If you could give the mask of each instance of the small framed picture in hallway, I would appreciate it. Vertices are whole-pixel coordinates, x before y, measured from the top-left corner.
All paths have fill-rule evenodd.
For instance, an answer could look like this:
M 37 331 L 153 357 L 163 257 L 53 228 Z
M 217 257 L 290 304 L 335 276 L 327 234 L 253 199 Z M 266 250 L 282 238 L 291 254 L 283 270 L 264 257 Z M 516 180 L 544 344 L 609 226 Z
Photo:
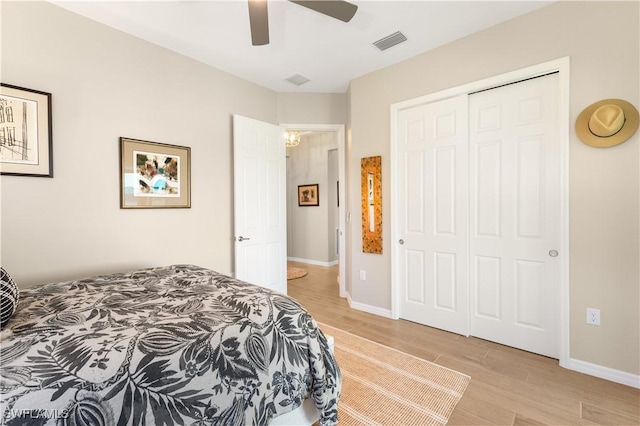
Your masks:
M 319 184 L 310 184 L 306 185 L 298 185 L 298 206 L 319 206 Z

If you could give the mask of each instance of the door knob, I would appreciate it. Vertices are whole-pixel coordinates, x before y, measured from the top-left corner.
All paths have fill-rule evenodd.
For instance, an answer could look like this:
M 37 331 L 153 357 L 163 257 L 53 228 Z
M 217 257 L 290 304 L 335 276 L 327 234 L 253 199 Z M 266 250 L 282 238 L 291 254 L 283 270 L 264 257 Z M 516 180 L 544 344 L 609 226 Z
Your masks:
M 557 250 L 550 250 L 549 252 L 549 256 L 552 257 L 557 257 L 559 253 L 558 252 Z
M 242 236 L 240 236 L 236 239 L 240 242 L 241 242 L 245 240 L 250 240 L 250 238 L 246 238 Z
M 402 239 L 400 239 L 399 242 L 399 244 L 403 245 L 404 244 L 404 240 Z

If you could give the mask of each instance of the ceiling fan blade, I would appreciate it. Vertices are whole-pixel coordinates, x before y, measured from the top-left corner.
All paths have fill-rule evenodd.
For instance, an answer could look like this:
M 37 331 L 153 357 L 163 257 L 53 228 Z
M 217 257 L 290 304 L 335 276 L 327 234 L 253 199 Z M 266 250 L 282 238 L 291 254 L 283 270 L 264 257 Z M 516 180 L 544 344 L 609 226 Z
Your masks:
M 320 0 L 288 0 L 294 3 L 308 8 L 323 14 L 348 23 L 356 13 L 358 6 L 355 5 L 346 1 Z
M 265 45 L 269 43 L 269 36 L 268 13 L 267 0 L 248 0 L 249 16 L 251 33 L 252 45 L 255 46 Z

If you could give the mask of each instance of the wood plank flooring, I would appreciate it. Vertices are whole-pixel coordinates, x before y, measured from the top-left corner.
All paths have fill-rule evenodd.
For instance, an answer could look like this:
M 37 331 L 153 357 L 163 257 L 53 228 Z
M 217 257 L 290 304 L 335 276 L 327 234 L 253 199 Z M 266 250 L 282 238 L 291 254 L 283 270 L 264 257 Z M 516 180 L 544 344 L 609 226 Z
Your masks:
M 640 425 L 640 390 L 561 368 L 556 360 L 475 338 L 468 338 L 403 320 L 393 320 L 351 309 L 345 299 L 339 297 L 339 286 L 336 280 L 338 269 L 291 262 L 290 266 L 302 267 L 310 271 L 306 277 L 288 281 L 288 293 L 302 304 L 318 321 L 453 369 L 471 376 L 471 382 L 448 422 L 452 425 Z

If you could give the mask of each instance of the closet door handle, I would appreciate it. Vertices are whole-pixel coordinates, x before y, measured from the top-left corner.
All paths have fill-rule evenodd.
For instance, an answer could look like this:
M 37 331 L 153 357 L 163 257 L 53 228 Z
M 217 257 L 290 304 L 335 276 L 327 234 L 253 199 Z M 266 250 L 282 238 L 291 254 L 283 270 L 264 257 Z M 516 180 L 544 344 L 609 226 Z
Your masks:
M 403 245 L 404 244 L 404 240 L 402 239 L 400 239 L 399 242 L 400 245 Z
M 239 236 L 237 239 L 237 241 L 241 242 L 246 240 L 250 240 L 250 238 L 246 238 L 242 236 Z

